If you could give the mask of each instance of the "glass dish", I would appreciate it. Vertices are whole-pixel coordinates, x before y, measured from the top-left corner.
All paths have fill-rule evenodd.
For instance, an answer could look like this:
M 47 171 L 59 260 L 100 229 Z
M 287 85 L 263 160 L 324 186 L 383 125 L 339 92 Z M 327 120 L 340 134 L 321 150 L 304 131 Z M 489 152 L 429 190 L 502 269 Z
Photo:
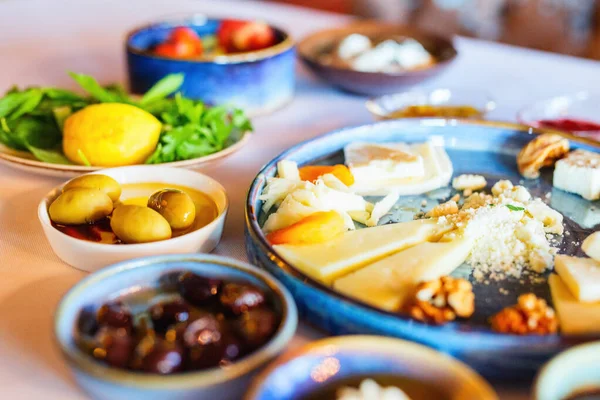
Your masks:
M 578 92 L 573 94 L 558 96 L 543 100 L 529 105 L 520 110 L 517 115 L 517 119 L 520 123 L 537 128 L 549 128 L 567 131 L 577 136 L 589 138 L 600 141 L 600 96 L 591 94 L 587 92 Z M 576 128 L 579 124 L 580 129 Z
M 430 91 L 417 90 L 387 95 L 369 99 L 366 104 L 367 108 L 377 120 L 404 118 L 406 116 L 394 116 L 395 113 L 412 106 L 433 106 L 442 109 L 446 108 L 446 111 L 453 111 L 449 108 L 469 108 L 476 113 L 465 118 L 470 119 L 483 119 L 486 114 L 495 109 L 496 103 L 489 94 L 484 91 L 446 88 L 438 88 Z M 441 116 L 447 118 L 459 118 L 458 116 L 450 115 L 445 116 L 439 115 L 427 115 L 421 114 L 420 117 L 426 117 Z

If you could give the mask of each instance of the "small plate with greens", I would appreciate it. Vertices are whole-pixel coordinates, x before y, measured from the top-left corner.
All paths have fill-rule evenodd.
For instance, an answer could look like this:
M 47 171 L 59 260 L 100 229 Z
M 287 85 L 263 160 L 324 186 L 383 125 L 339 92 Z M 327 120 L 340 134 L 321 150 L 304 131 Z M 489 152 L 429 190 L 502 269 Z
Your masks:
M 191 168 L 226 157 L 238 150 L 249 140 L 253 126 L 243 111 L 222 106 L 209 107 L 202 102 L 184 97 L 178 92 L 184 80 L 184 74 L 168 74 L 142 96 L 130 96 L 120 85 L 101 86 L 93 77 L 81 74 L 69 73 L 87 94 L 83 95 L 63 89 L 35 87 L 24 89 L 12 88 L 0 100 L 0 162 L 16 168 L 47 175 L 66 177 L 110 167 L 140 164 L 163 164 L 174 167 Z

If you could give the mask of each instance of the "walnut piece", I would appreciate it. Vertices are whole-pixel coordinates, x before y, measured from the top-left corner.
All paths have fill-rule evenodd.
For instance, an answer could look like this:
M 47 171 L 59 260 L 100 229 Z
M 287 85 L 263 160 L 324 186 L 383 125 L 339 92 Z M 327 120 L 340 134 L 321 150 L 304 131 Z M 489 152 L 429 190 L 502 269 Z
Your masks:
M 420 283 L 416 289 L 413 300 L 409 304 L 407 311 L 411 317 L 420 321 L 438 324 L 443 324 L 453 320 L 457 317 L 466 318 L 470 317 L 474 311 L 474 296 L 471 283 L 466 280 L 446 276 L 441 278 L 425 282 Z
M 439 217 L 458 213 L 459 210 L 458 205 L 455 200 L 451 200 L 444 203 L 438 205 L 432 208 L 426 215 L 428 217 Z
M 539 171 L 542 167 L 551 166 L 558 160 L 569 152 L 569 143 L 567 139 L 557 134 L 541 134 L 531 141 L 521 150 L 517 156 L 517 162 L 519 171 L 525 178 L 532 179 L 538 178 L 540 174 Z
M 522 335 L 533 334 L 543 335 L 556 333 L 558 328 L 558 322 L 554 310 L 547 305 L 546 301 L 537 297 L 532 293 L 528 293 L 519 296 L 518 301 L 516 305 L 505 308 L 490 318 L 491 324 L 493 330 L 501 333 L 506 333 Z

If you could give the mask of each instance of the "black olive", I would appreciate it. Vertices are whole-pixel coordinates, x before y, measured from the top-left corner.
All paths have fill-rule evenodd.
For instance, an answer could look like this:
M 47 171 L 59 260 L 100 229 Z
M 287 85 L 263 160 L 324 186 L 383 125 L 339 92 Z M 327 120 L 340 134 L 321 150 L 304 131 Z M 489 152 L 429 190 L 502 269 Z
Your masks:
M 183 298 L 192 304 L 198 306 L 210 305 L 218 296 L 222 283 L 221 281 L 217 279 L 207 278 L 188 272 L 181 275 L 179 279 L 178 286 L 179 292 Z
M 166 303 L 160 303 L 156 304 L 149 309 L 149 313 L 153 323 L 154 331 L 164 334 L 172 325 L 185 322 L 189 319 L 190 311 L 188 305 L 181 301 L 173 301 Z
M 265 302 L 265 297 L 262 291 L 255 287 L 247 284 L 226 283 L 223 288 L 220 297 L 220 302 L 227 310 L 236 315 L 243 313 L 261 305 Z
M 114 328 L 123 328 L 130 332 L 133 327 L 133 319 L 129 308 L 120 302 L 114 302 L 103 305 L 97 312 L 97 320 L 100 326 L 106 326 Z
M 102 326 L 94 336 L 95 346 L 92 351 L 92 355 L 97 359 L 105 362 L 114 367 L 125 368 L 128 364 L 134 350 L 135 342 L 133 338 L 125 328 L 115 328 L 106 326 Z
M 255 348 L 263 344 L 268 341 L 276 329 L 278 324 L 278 319 L 274 311 L 264 308 L 257 308 L 259 309 L 254 309 L 240 315 L 234 323 L 235 330 L 245 343 Z
M 146 372 L 161 374 L 169 374 L 180 371 L 182 370 L 184 363 L 184 352 L 183 348 L 180 344 L 157 338 L 151 350 L 145 355 L 141 361 L 141 369 Z
M 97 315 L 96 311 L 93 306 L 86 306 L 80 311 L 77 322 L 77 328 L 80 334 L 92 336 L 96 333 L 99 327 L 97 320 Z
M 183 334 L 183 342 L 188 350 L 186 363 L 188 369 L 203 369 L 217 366 L 225 353 L 226 347 L 223 338 L 221 323 L 211 314 L 205 314 L 190 322 L 187 326 Z

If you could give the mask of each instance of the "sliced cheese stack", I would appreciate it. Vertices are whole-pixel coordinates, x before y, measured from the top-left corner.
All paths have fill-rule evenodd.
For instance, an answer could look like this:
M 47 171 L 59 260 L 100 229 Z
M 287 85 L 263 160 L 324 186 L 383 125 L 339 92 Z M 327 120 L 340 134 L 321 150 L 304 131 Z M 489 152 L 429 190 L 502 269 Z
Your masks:
M 558 314 L 562 332 L 568 334 L 587 334 L 600 332 L 600 262 L 591 258 L 583 258 L 558 255 L 555 258 L 555 270 L 558 275 L 552 275 L 549 280 L 554 306 Z M 600 241 L 595 234 L 587 238 L 583 247 L 586 254 L 596 257 L 600 254 Z
M 284 259 L 310 277 L 326 284 L 330 284 L 335 278 L 349 273 L 371 262 L 420 243 L 438 238 L 450 229 L 450 226 L 438 224 L 436 219 L 420 220 L 379 226 L 347 232 L 327 242 L 307 245 L 277 245 L 273 247 Z
M 472 249 L 473 243 L 471 239 L 459 236 L 450 241 L 430 242 L 421 243 L 365 267 L 335 281 L 333 285 L 334 289 L 348 296 L 382 309 L 390 311 L 396 311 L 402 308 L 408 297 L 412 294 L 418 283 L 448 275 L 464 262 Z

